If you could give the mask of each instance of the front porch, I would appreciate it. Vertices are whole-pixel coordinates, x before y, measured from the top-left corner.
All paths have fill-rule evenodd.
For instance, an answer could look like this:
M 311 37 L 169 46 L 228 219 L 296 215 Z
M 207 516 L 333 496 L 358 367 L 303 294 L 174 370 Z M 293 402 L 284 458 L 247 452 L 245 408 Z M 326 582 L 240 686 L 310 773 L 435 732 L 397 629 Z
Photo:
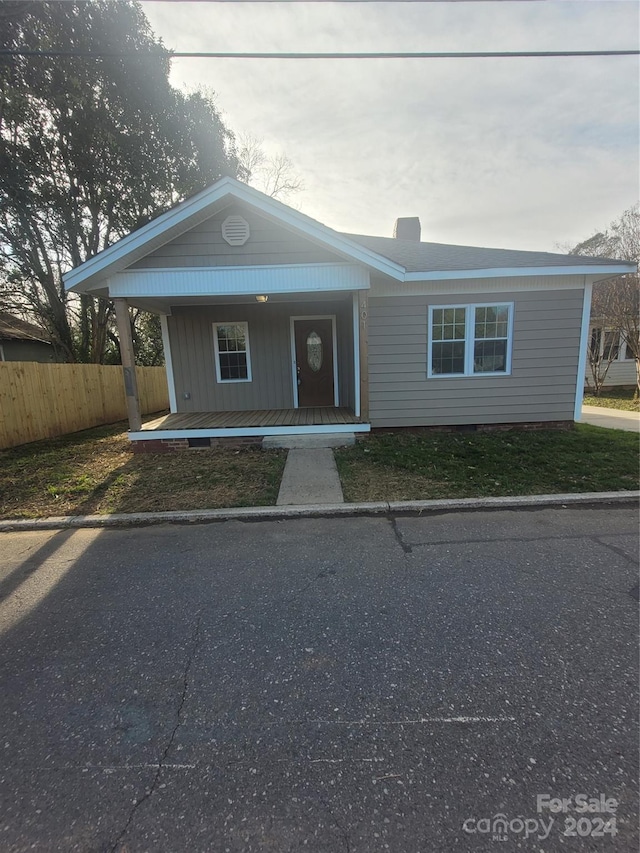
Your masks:
M 128 437 L 133 441 L 145 441 L 163 439 L 182 439 L 277 436 L 293 435 L 370 432 L 370 425 L 356 416 L 353 410 L 347 407 L 310 407 L 305 408 L 189 413 L 171 413 L 143 424 L 139 430 L 130 432 Z

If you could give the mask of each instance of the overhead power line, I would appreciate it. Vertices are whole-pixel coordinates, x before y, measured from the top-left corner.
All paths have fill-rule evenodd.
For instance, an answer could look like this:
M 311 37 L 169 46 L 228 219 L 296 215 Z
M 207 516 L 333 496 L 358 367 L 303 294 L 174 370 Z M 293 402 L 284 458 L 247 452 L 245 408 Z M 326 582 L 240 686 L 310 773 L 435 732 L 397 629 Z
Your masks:
M 133 58 L 156 57 L 182 58 L 307 60 L 377 59 L 470 59 L 596 57 L 633 56 L 640 55 L 640 50 L 527 51 L 415 52 L 398 51 L 384 52 L 220 52 L 212 51 L 194 52 L 170 51 L 166 53 L 141 51 L 77 51 L 53 50 L 39 51 L 2 49 L 0 53 L 0 57 L 41 57 Z
M 237 5 L 241 4 L 280 3 L 296 4 L 300 5 L 309 3 L 338 5 L 343 4 L 385 4 L 412 3 L 416 4 L 439 3 L 467 3 L 498 2 L 502 3 L 513 2 L 517 3 L 527 2 L 547 3 L 551 0 L 141 0 L 141 2 L 151 3 L 153 2 L 178 4 L 188 2 L 193 2 L 217 4 Z
M 224 3 L 229 5 L 238 4 L 278 3 L 301 4 L 311 3 L 340 4 L 352 4 L 357 3 L 364 4 L 369 3 L 386 4 L 409 3 L 421 4 L 432 3 L 462 3 L 499 2 L 503 3 L 512 2 L 532 2 L 543 3 L 550 2 L 550 0 L 141 0 L 141 2 L 161 2 L 178 4 L 188 2 L 198 2 L 203 3 L 220 4 Z

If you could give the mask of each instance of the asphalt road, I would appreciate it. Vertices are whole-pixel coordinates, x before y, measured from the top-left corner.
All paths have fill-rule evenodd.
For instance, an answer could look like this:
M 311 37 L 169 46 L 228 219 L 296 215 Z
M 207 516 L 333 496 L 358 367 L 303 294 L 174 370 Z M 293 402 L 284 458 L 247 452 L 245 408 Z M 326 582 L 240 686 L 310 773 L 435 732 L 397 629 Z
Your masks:
M 0 535 L 0 851 L 102 851 L 172 853 L 208 851 L 311 851 L 317 853 L 445 853 L 449 851 L 637 851 L 638 543 L 636 509 L 576 509 L 445 514 L 426 518 L 369 518 L 155 527 L 143 529 L 13 533 Z M 566 812 L 552 812 L 538 797 L 566 798 Z M 584 814 L 579 795 L 599 799 Z

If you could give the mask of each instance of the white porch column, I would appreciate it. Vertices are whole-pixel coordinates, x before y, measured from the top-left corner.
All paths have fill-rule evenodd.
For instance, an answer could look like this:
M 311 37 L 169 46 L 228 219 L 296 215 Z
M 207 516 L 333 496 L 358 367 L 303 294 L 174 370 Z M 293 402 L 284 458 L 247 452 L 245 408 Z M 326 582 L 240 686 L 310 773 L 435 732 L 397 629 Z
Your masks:
M 135 365 L 135 360 L 131 330 L 131 324 L 128 305 L 125 299 L 115 298 L 114 303 L 119 338 L 129 425 L 130 431 L 135 432 L 141 430 L 141 413 Z

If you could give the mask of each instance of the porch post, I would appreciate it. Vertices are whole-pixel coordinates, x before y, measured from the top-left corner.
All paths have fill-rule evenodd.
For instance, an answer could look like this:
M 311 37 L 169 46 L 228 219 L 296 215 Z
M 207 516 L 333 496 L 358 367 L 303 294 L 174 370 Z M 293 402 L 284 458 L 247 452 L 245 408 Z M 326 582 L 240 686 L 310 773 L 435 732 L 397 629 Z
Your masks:
M 114 302 L 119 339 L 129 424 L 130 431 L 135 432 L 141 430 L 141 415 L 136 373 L 130 318 L 128 306 L 126 300 L 121 298 L 115 298 Z
M 359 378 L 360 388 L 360 417 L 362 421 L 369 421 L 369 379 L 368 356 L 368 292 L 365 290 L 358 290 L 358 299 L 359 337 L 359 360 L 360 374 Z

